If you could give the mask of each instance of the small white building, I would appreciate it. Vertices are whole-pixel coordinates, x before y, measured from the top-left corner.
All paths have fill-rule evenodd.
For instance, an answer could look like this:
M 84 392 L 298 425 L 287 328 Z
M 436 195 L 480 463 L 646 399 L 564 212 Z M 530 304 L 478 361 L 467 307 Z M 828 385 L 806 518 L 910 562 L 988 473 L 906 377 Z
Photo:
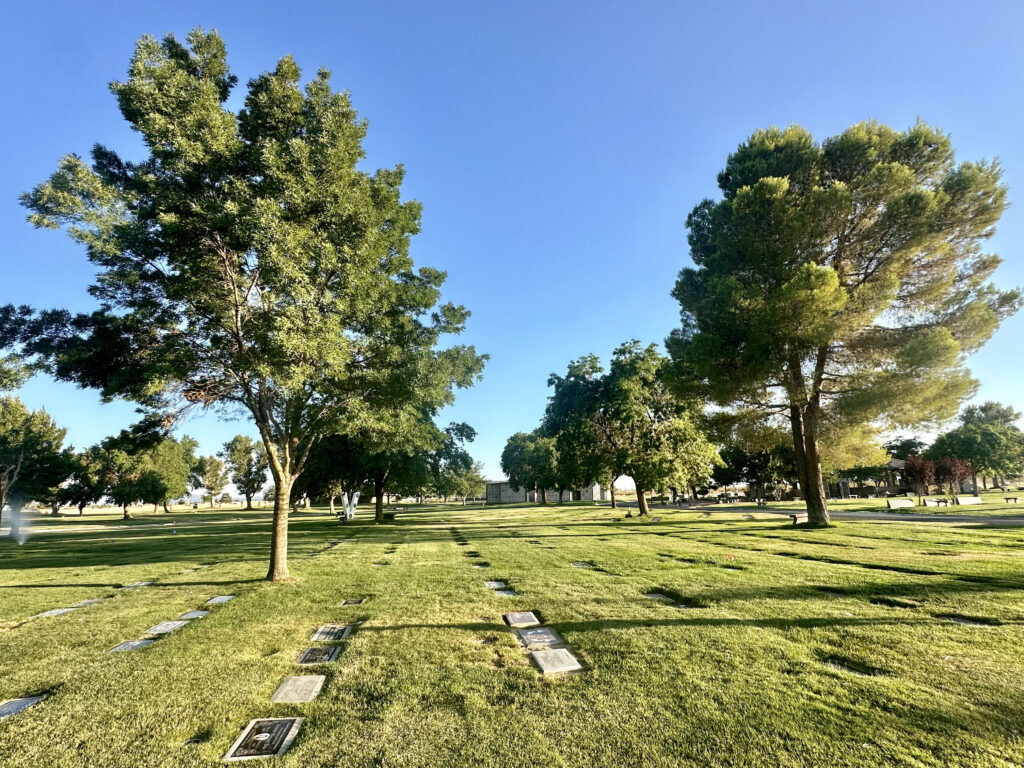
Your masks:
M 521 488 L 517 491 L 513 490 L 509 482 L 505 481 L 489 481 L 486 485 L 485 499 L 487 504 L 521 503 L 537 503 L 537 491 Z M 562 497 L 564 501 L 604 501 L 608 499 L 608 490 L 597 483 L 583 488 L 564 492 Z M 559 503 L 559 494 L 557 490 L 547 490 L 544 497 L 548 503 Z

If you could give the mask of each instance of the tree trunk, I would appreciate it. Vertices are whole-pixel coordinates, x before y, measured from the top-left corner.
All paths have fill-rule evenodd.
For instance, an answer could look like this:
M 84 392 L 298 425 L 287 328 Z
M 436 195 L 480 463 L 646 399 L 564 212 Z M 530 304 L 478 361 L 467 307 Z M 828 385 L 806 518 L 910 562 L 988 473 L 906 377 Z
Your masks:
M 154 504 L 154 508 L 153 513 L 156 514 L 158 513 L 159 507 L 159 502 L 155 503 Z
M 129 506 L 127 503 L 123 505 L 123 520 L 129 520 L 134 518 L 129 510 Z
M 59 501 L 51 501 L 51 516 L 55 517 L 59 515 L 60 504 Z
M 275 478 L 275 495 L 270 563 L 266 580 L 275 581 L 285 580 L 289 578 L 289 572 L 287 559 L 288 541 L 288 517 L 292 480 L 286 472 Z
M 329 497 L 329 511 L 332 516 L 336 516 L 335 509 L 335 497 L 333 493 Z
M 78 506 L 79 516 L 83 516 L 84 514 L 84 509 L 86 505 L 85 503 L 79 503 Z
M 648 505 L 644 489 L 638 487 L 636 488 L 638 508 L 638 515 L 640 516 L 649 515 L 649 510 Z
M 977 476 L 976 472 L 972 467 L 972 475 L 973 495 L 977 497 L 977 496 L 981 496 L 980 495 L 978 487 Z
M 546 494 L 546 488 L 539 488 L 537 494 L 538 492 L 538 503 L 542 505 L 547 505 Z
M 816 415 L 814 405 L 808 404 L 806 411 L 802 411 L 797 405 L 790 405 L 790 416 L 799 484 L 804 497 L 809 524 L 828 525 L 829 518 L 820 466 L 820 458 L 816 436 Z
M 615 496 L 614 479 L 610 485 L 610 493 L 611 509 L 617 509 L 617 504 Z
M 375 505 L 375 523 L 380 524 L 384 522 L 384 510 L 383 487 L 383 479 L 374 479 Z
M 246 510 L 253 510 L 252 501 L 252 494 L 245 494 L 246 504 Z
M 163 503 L 164 511 L 167 515 L 171 513 L 171 507 L 169 503 L 165 500 Z

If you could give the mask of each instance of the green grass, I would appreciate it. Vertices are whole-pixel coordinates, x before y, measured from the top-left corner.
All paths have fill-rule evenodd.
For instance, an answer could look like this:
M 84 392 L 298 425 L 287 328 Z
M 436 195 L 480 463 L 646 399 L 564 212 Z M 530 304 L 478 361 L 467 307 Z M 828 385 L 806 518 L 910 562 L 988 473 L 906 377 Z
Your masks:
M 361 520 L 341 527 L 325 514 L 297 516 L 291 534 L 292 584 L 265 584 L 269 523 L 266 513 L 215 512 L 184 516 L 145 516 L 125 527 L 113 519 L 48 522 L 22 547 L 0 539 L 0 699 L 50 692 L 43 704 L 0 722 L 0 765 L 5 767 L 212 766 L 253 717 L 300 714 L 308 718 L 290 753 L 267 766 L 702 766 L 1024 766 L 1024 615 L 1023 528 L 961 523 L 842 522 L 827 530 L 796 530 L 785 520 L 746 509 L 654 510 L 661 522 L 625 520 L 607 508 L 571 504 L 563 507 L 426 507 L 400 512 L 396 523 L 378 527 Z M 273 706 L 268 700 L 319 624 L 360 621 L 316 702 Z M 587 666 L 583 674 L 558 681 L 542 680 L 500 620 L 503 611 L 537 610 Z M 218 594 L 239 597 L 142 651 L 110 655 L 109 648 Z M 114 598 L 61 616 L 28 620 L 35 613 L 106 595 Z M 507 580 L 522 596 L 500 599 L 484 586 L 485 579 Z M 680 608 L 641 597 L 647 591 L 661 591 L 692 607 Z M 153 579 L 152 587 L 116 592 L 119 584 Z M 343 598 L 369 596 L 364 605 L 339 607 Z M 571 567 L 573 560 L 594 563 L 594 570 Z

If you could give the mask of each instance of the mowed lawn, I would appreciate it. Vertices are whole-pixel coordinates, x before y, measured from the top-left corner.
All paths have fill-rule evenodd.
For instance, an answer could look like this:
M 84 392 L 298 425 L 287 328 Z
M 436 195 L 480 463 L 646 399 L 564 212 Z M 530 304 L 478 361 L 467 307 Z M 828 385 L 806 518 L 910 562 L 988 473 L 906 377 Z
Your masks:
M 0 722 L 0 765 L 5 767 L 214 766 L 251 718 L 300 714 L 307 719 L 287 755 L 257 764 L 291 766 L 609 766 L 1024 766 L 1024 528 L 959 523 L 841 522 L 827 531 L 792 528 L 786 519 L 734 508 L 652 511 L 660 520 L 621 520 L 622 512 L 584 504 L 557 507 L 438 507 L 399 512 L 397 522 L 376 528 L 364 518 L 343 526 L 325 514 L 301 514 L 291 524 L 291 584 L 264 583 L 270 523 L 266 513 L 149 514 L 129 526 L 95 529 L 96 520 L 45 522 L 83 532 L 39 532 L 23 546 L 0 539 L 0 699 L 48 693 L 43 703 Z M 585 664 L 583 674 L 556 680 L 542 678 L 500 617 L 509 610 L 535 610 Z M 319 624 L 359 622 L 335 664 L 304 672 L 295 662 Z M 138 652 L 108 653 L 112 647 L 225 593 L 238 597 Z M 308 704 L 270 704 L 270 697 L 286 674 L 327 674 L 320 697 Z M 62 615 L 28 620 L 33 614 L 108 595 L 113 598 Z M 483 582 L 505 580 L 520 597 L 497 597 Z M 152 580 L 153 586 L 118 591 L 119 585 Z M 365 604 L 341 607 L 342 599 L 362 597 Z M 651 591 L 669 596 L 673 603 L 643 597 Z

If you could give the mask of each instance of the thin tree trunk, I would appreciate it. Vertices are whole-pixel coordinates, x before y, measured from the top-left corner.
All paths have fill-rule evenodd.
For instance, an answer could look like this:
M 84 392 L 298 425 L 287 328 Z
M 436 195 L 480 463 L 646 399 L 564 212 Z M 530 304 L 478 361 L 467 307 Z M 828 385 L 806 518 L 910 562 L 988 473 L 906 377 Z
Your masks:
M 972 474 L 973 496 L 980 496 L 978 487 L 977 476 L 976 471 L 972 469 Z
M 78 505 L 79 516 L 83 516 L 84 514 L 84 509 L 86 505 L 85 503 L 82 503 Z
M 331 516 L 335 516 L 335 497 L 333 493 L 329 497 L 329 511 Z
M 615 494 L 614 483 L 614 479 L 610 485 L 610 494 L 611 508 L 616 510 L 617 504 Z
M 638 507 L 638 516 L 649 515 L 649 509 L 644 489 L 638 487 L 636 488 Z
M 133 519 L 131 512 L 129 510 L 129 505 L 124 503 L 123 508 L 123 519 L 128 520 Z
M 384 522 L 384 509 L 383 505 L 384 501 L 383 496 L 383 479 L 374 479 L 375 505 L 375 523 L 380 524 Z
M 270 563 L 266 579 L 270 581 L 277 581 L 289 579 L 289 572 L 287 559 L 288 541 L 288 517 L 292 480 L 286 471 L 275 477 L 275 495 Z
M 830 522 L 821 469 L 820 454 L 817 439 L 817 406 L 812 402 L 807 408 L 804 418 L 805 455 L 808 486 L 805 495 L 809 523 L 826 525 Z
M 51 501 L 51 516 L 59 516 L 60 503 L 57 501 Z
M 169 503 L 165 500 L 163 503 L 164 511 L 167 515 L 171 513 L 171 508 Z
M 246 510 L 253 510 L 252 501 L 252 494 L 245 494 L 246 502 Z

